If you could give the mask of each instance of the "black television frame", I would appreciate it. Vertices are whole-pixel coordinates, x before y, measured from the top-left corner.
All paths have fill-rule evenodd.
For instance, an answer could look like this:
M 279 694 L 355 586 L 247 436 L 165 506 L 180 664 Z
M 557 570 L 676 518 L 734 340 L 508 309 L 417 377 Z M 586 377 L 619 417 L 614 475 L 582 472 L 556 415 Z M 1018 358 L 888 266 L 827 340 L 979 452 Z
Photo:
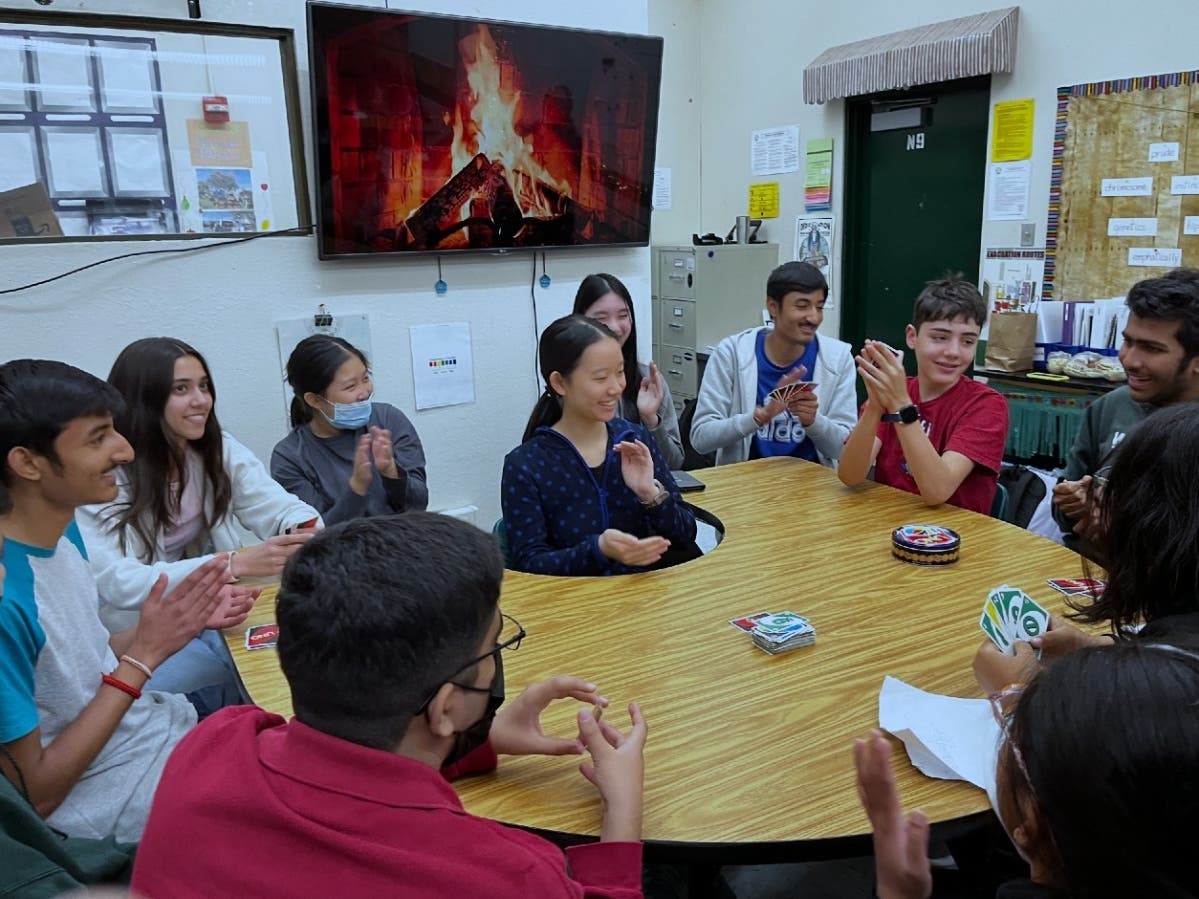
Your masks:
M 661 80 L 664 39 L 660 36 L 427 12 L 423 11 L 373 7 L 320 0 L 307 0 L 306 12 L 313 136 L 313 158 L 315 197 L 314 224 L 317 241 L 318 258 L 322 260 L 426 258 L 432 256 L 505 255 L 531 253 L 550 253 L 562 250 L 593 250 L 649 247 L 653 212 L 652 196 L 660 112 Z M 632 39 L 659 45 L 653 61 L 655 70 L 647 70 L 645 157 L 642 188 L 646 213 L 645 239 L 636 241 L 554 244 L 521 246 L 343 251 L 331 251 L 333 211 L 332 196 L 331 135 L 326 85 L 323 96 L 319 84 L 325 77 L 324 59 L 318 59 L 318 41 L 314 32 L 313 11 L 317 7 L 339 12 L 356 12 L 378 16 L 412 16 L 510 28 L 558 31 Z

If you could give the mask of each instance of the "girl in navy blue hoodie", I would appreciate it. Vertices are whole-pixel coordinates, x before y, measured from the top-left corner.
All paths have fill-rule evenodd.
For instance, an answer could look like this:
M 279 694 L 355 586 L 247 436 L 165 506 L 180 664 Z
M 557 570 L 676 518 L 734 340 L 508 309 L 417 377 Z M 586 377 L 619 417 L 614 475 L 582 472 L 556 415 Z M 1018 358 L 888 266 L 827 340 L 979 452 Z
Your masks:
M 615 335 L 602 324 L 574 314 L 549 324 L 539 342 L 540 367 L 546 386 L 528 422 L 522 444 L 506 455 L 502 479 L 502 504 L 511 567 L 528 572 L 559 575 L 602 575 L 645 570 L 660 562 L 668 548 L 693 550 L 696 528 L 694 516 L 684 503 L 653 438 L 643 426 L 633 424 L 617 416 L 625 381 L 623 355 Z

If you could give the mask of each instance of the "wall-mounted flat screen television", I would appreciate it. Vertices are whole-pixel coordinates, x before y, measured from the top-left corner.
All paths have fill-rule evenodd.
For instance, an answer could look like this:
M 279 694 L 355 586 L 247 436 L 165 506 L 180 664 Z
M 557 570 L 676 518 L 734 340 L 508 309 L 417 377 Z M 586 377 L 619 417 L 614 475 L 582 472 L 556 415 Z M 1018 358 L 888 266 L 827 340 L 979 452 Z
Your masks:
M 394 253 L 498 252 L 559 247 L 648 245 L 662 53 L 662 38 L 309 2 L 308 13 L 319 200 L 318 239 L 320 258 Z

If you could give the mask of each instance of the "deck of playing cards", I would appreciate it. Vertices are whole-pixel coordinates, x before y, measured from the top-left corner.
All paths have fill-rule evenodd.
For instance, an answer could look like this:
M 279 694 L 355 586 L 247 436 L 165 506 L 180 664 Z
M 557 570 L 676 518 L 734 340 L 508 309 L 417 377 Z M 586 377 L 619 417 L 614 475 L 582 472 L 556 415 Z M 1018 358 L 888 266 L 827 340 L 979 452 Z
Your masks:
M 811 645 L 815 642 L 816 636 L 815 631 L 808 619 L 789 611 L 777 613 L 751 616 L 754 625 L 748 631 L 755 646 L 772 655 L 781 653 Z M 747 619 L 736 619 L 733 623 L 740 628 L 739 622 Z
M 1015 643 L 1029 640 L 1046 632 L 1049 628 L 1050 614 L 1033 599 L 1018 588 L 1002 585 L 989 592 L 980 620 L 980 627 L 996 646 L 1007 655 L 1015 655 Z
M 813 391 L 817 385 L 816 382 L 806 381 L 799 381 L 777 387 L 767 396 L 767 403 L 776 399 L 787 405 L 800 393 Z

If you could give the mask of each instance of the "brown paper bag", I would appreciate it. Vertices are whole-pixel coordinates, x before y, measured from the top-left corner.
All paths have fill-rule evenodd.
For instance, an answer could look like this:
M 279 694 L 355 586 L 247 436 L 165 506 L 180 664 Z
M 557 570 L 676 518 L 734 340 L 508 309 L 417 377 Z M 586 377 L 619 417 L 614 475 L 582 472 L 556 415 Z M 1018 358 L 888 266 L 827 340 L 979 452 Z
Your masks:
M 1020 372 L 1033 370 L 1034 346 L 1037 330 L 1037 317 L 1035 313 L 997 312 L 991 314 L 985 354 L 985 368 L 996 371 Z

